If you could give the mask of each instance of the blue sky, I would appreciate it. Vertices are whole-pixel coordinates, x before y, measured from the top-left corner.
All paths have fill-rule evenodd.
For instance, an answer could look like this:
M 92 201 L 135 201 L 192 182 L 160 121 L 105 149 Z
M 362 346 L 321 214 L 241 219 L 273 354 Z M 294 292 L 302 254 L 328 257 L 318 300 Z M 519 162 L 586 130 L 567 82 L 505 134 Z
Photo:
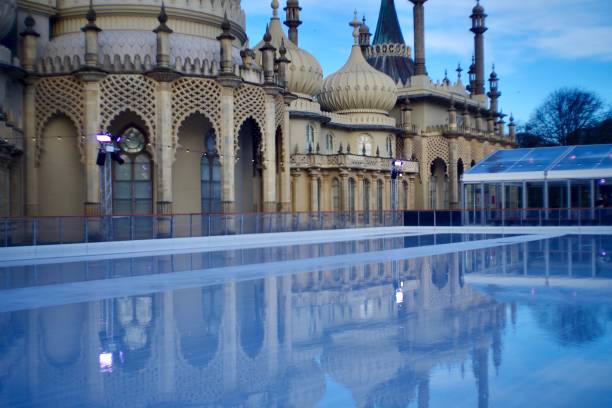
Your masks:
M 517 120 L 524 122 L 549 93 L 562 86 L 575 86 L 597 92 L 608 104 L 612 103 L 612 1 L 608 0 L 480 0 L 489 16 L 487 22 L 489 30 L 486 34 L 486 54 L 487 76 L 493 62 L 501 79 L 500 86 L 502 92 L 501 107 L 505 113 L 513 112 Z M 351 30 L 348 25 L 355 9 L 366 17 L 371 33 L 375 31 L 380 4 L 380 0 L 301 0 L 303 24 L 300 28 L 300 46 L 315 55 L 322 64 L 326 76 L 341 68 L 348 57 L 352 41 Z M 473 37 L 469 31 L 470 23 L 469 16 L 476 0 L 431 0 L 426 3 L 426 46 L 427 68 L 431 79 L 441 80 L 447 67 L 451 79 L 456 78 L 455 69 L 459 61 L 467 69 L 473 52 Z M 270 0 L 242 0 L 247 16 L 247 31 L 253 47 L 262 37 L 271 14 Z M 407 0 L 395 0 L 405 39 L 408 45 L 413 46 L 412 4 Z M 281 0 L 281 9 L 286 1 Z

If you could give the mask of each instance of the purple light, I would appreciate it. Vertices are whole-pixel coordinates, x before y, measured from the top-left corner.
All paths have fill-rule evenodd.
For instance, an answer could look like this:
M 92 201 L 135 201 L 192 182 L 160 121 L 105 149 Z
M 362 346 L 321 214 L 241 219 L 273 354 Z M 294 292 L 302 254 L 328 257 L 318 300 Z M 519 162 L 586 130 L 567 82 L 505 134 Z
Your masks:
M 606 179 L 600 179 L 599 181 L 599 185 L 603 185 L 606 184 Z
M 395 160 L 394 162 L 394 166 L 401 167 L 403 164 L 404 163 L 400 160 Z
M 111 135 L 102 133 L 96 135 L 96 140 L 101 143 L 110 143 L 112 140 Z
M 111 353 L 101 353 L 99 356 L 99 361 L 100 371 L 104 373 L 108 373 L 112 372 L 113 368 L 113 354 Z

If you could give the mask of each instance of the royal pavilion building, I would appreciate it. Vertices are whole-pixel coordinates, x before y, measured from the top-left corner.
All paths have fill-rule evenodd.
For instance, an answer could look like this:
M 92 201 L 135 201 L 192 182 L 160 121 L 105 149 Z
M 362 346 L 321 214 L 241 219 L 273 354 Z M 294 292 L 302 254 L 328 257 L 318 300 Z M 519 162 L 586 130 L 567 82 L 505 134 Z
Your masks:
M 427 73 L 424 21 L 426 0 L 414 0 L 414 49 L 405 43 L 393 0 L 382 0 L 377 27 L 373 37 L 365 21 L 354 18 L 351 31 L 346 30 L 347 62 L 340 70 L 325 77 L 313 50 L 305 51 L 299 44 L 300 6 L 298 0 L 272 1 L 270 22 L 261 42 L 246 36 L 246 17 L 239 0 L 167 1 L 70 0 L 8 0 L 0 8 L 0 216 L 95 216 L 102 213 L 103 190 L 97 158 L 100 148 L 95 136 L 106 132 L 119 138 L 124 165 L 112 164 L 112 214 L 161 214 L 283 212 L 342 212 L 355 213 L 396 209 L 439 209 L 460 207 L 460 175 L 494 151 L 514 147 L 514 122 L 506 128 L 499 106 L 498 78 L 494 72 L 485 78 L 484 34 L 487 30 L 485 9 L 478 2 L 470 15 L 475 43 L 474 57 L 465 86 L 461 77 L 434 82 Z M 392 194 L 392 161 L 402 161 L 397 194 Z

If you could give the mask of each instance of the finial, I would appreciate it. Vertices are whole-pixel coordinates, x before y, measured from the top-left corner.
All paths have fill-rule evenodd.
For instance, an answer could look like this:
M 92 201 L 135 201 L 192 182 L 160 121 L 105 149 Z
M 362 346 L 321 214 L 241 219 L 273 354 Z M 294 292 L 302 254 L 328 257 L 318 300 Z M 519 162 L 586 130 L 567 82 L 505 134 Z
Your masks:
M 167 17 L 165 6 L 165 4 L 162 0 L 161 8 L 160 12 L 158 16 L 158 20 L 160 24 L 166 24 L 168 20 L 168 15 Z
M 231 24 L 229 20 L 227 14 L 227 10 L 224 14 L 224 19 L 221 25 L 221 29 L 222 29 L 224 33 L 228 33 L 231 29 Z
M 269 24 L 267 24 L 266 26 L 266 30 L 263 39 L 265 43 L 269 43 L 271 40 L 272 39 L 269 28 Z
M 509 119 L 510 120 L 510 124 L 514 124 L 514 117 L 512 112 Z
M 271 5 L 273 12 L 273 17 L 274 19 L 278 19 L 278 14 L 279 4 L 278 0 L 273 0 L 271 4 Z
M 349 23 L 349 26 L 353 27 L 354 46 L 355 45 L 359 45 L 359 29 L 360 25 L 358 19 L 358 13 L 356 9 L 354 12 L 354 16 L 353 20 Z
M 93 0 L 90 0 L 89 8 L 87 13 L 86 16 L 87 19 L 90 24 L 94 24 L 96 20 L 96 13 L 93 6 Z
M 284 37 L 282 40 L 281 38 L 281 43 L 279 49 L 279 53 L 283 58 L 286 55 L 287 51 L 284 41 Z
M 460 82 L 462 74 L 463 70 L 461 66 L 461 64 L 459 61 L 456 71 L 458 75 L 458 79 Z
M 24 22 L 26 27 L 28 30 L 32 30 L 35 25 L 35 20 L 31 14 L 27 14 L 29 15 L 26 17 Z

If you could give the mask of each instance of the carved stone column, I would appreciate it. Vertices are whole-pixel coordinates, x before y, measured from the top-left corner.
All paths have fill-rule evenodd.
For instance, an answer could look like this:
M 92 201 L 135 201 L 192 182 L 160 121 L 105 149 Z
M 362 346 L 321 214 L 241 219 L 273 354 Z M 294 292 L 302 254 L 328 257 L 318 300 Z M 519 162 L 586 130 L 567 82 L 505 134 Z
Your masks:
M 174 157 L 174 149 L 167 146 L 172 146 L 172 114 L 171 107 L 172 89 L 171 82 L 173 78 L 166 78 L 166 80 L 160 77 L 155 79 L 161 80 L 158 84 L 158 101 L 156 146 L 157 150 L 156 158 L 157 176 L 157 214 L 172 214 L 173 193 L 172 182 L 172 169 Z
M 342 212 L 348 213 L 349 209 L 349 184 L 348 186 L 349 172 L 345 169 L 340 170 L 341 197 L 341 201 L 340 206 Z
M 283 123 L 282 148 L 282 162 L 279 175 L 280 179 L 280 211 L 287 212 L 291 211 L 291 186 L 290 163 L 290 121 L 289 110 L 286 108 L 283 116 L 284 125 Z
M 320 174 L 316 169 L 312 169 L 309 171 L 310 187 L 310 212 L 315 213 L 321 210 L 318 205 L 319 201 L 319 197 L 318 182 Z
M 222 202 L 223 212 L 227 213 L 231 213 L 235 212 L 236 195 L 235 188 L 235 139 L 234 130 L 235 110 L 234 91 L 239 85 L 241 81 L 237 78 L 226 77 L 220 82 L 222 86 L 221 93 L 221 128 L 219 137 L 222 143 Z
M 26 216 L 37 216 L 39 211 L 38 160 L 36 126 L 36 110 L 35 101 L 36 85 L 37 79 L 30 77 L 25 80 L 24 103 L 23 115 L 25 148 L 26 172 Z
M 459 204 L 458 181 L 457 167 L 458 155 L 458 140 L 454 138 L 449 141 L 449 169 L 448 169 L 450 188 L 450 204 L 449 202 L 451 208 L 457 208 Z
M 85 152 L 85 168 L 86 190 L 85 213 L 88 216 L 100 216 L 100 168 L 96 162 L 99 145 L 96 136 L 99 131 L 100 121 L 100 81 L 107 75 L 98 71 L 93 70 L 89 71 L 84 71 L 79 74 L 84 85 L 84 116 L 85 144 L 84 148 Z
M 265 129 L 262 129 L 262 137 L 264 140 L 265 150 L 263 160 L 263 208 L 264 212 L 275 212 L 276 210 L 276 154 L 276 129 L 275 125 L 276 113 L 276 107 L 275 98 L 278 92 L 273 88 L 268 88 L 265 100 L 265 117 L 266 115 Z

